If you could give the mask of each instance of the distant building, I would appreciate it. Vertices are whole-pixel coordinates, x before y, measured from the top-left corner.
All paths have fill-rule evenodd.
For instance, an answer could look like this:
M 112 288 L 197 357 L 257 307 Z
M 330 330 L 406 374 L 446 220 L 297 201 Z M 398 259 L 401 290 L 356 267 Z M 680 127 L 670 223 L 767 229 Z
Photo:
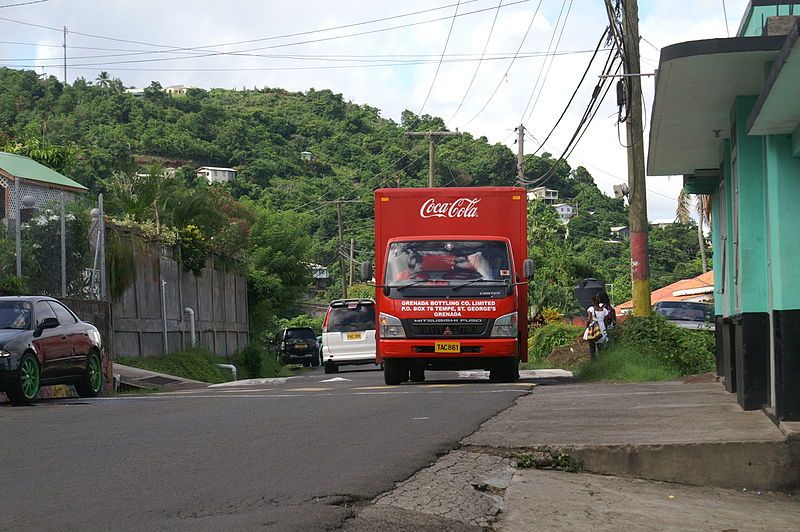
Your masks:
M 630 229 L 626 226 L 614 226 L 609 228 L 612 235 L 615 235 L 624 240 L 628 240 L 630 236 Z
M 558 190 L 547 188 L 543 186 L 541 187 L 537 187 L 528 192 L 527 196 L 529 200 L 542 199 L 546 203 L 552 205 L 558 201 Z
M 661 301 L 714 302 L 714 275 L 713 271 L 709 271 L 694 278 L 680 280 L 665 287 L 651 291 L 651 302 L 653 305 Z M 615 307 L 616 311 L 621 314 L 627 314 L 633 312 L 633 301 L 629 300 Z
M 554 204 L 552 206 L 557 212 L 559 216 L 561 222 L 565 224 L 569 222 L 570 219 L 577 214 L 577 208 L 572 205 L 564 203 Z
M 71 179 L 27 157 L 15 154 L 0 152 L 0 220 L 15 219 L 17 207 L 35 209 L 39 209 L 50 203 L 58 202 L 63 197 L 66 202 L 74 201 L 77 195 L 87 192 L 87 188 Z
M 187 91 L 196 87 L 185 85 L 175 85 L 164 88 L 164 92 L 171 96 L 181 96 L 186 95 Z
M 197 169 L 197 175 L 200 177 L 205 177 L 209 184 L 220 182 L 225 182 L 232 181 L 236 176 L 237 171 L 233 168 L 219 167 L 202 167 Z
M 312 263 L 307 265 L 310 268 L 316 289 L 324 290 L 330 286 L 331 282 L 329 272 L 327 268 L 321 265 Z
M 651 227 L 664 228 L 671 226 L 675 224 L 675 218 L 664 218 L 660 219 L 656 219 L 649 222 Z
M 125 89 L 125 93 L 130 94 L 136 97 L 140 98 L 144 96 L 144 89 L 132 87 L 130 88 Z

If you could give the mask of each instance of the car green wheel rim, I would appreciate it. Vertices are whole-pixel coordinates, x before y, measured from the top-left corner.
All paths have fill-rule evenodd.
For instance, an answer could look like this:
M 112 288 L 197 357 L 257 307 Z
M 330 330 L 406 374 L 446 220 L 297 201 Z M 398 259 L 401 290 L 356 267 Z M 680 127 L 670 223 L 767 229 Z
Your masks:
M 40 378 L 37 364 L 32 358 L 26 357 L 23 361 L 20 370 L 20 378 L 22 391 L 26 399 L 33 399 L 38 391 Z
M 91 387 L 94 392 L 99 391 L 102 383 L 102 373 L 100 361 L 96 355 L 91 355 L 89 363 L 89 378 Z

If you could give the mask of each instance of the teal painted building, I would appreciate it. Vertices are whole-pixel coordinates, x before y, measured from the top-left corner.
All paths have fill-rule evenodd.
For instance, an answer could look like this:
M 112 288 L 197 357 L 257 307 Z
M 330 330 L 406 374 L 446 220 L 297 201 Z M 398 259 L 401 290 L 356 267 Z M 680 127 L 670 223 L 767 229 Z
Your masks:
M 647 167 L 649 176 L 684 175 L 684 189 L 691 194 L 711 194 L 717 342 L 717 370 L 744 409 L 764 409 L 775 421 L 800 421 L 800 38 L 800 3 L 750 0 L 736 37 L 678 43 L 662 49 L 656 81 Z

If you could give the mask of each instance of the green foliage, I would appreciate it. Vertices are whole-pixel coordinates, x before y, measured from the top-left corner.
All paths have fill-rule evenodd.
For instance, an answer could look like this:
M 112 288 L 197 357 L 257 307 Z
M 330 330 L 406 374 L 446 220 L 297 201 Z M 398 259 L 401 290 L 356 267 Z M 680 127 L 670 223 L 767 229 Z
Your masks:
M 232 363 L 237 367 L 239 379 L 258 378 L 269 378 L 285 376 L 289 376 L 293 373 L 287 368 L 279 364 L 276 359 L 266 346 L 260 342 L 252 342 L 235 353 L 231 356 L 231 359 L 224 362 Z
M 679 372 L 666 366 L 657 355 L 630 345 L 620 343 L 613 344 L 606 349 L 601 350 L 595 362 L 587 362 L 580 366 L 575 372 L 576 377 L 583 382 L 601 381 L 610 382 L 642 382 L 674 380 L 680 376 Z
M 317 335 L 322 334 L 322 329 L 323 317 L 315 317 L 303 314 L 290 318 L 283 318 L 278 321 L 278 330 L 290 327 L 311 327 Z
M 640 318 L 630 317 L 614 330 L 614 340 L 607 349 L 601 350 L 596 361 L 587 363 L 578 369 L 577 374 L 580 380 L 595 381 L 636 382 L 670 380 L 683 376 L 711 371 L 714 367 L 714 357 L 715 341 L 713 335 L 705 331 L 697 331 L 682 328 L 670 323 L 660 316 L 649 318 Z
M 185 268 L 190 271 L 196 276 L 200 276 L 205 265 L 208 255 L 208 248 L 206 240 L 203 234 L 197 226 L 189 224 L 178 232 L 181 253 L 180 258 Z
M 583 328 L 569 324 L 558 322 L 554 322 L 546 325 L 535 330 L 529 341 L 529 360 L 536 362 L 541 362 L 544 358 L 548 356 L 553 349 L 569 345 L 582 334 Z
M 678 372 L 682 375 L 689 375 L 711 371 L 714 367 L 715 337 L 707 331 L 682 328 L 669 322 L 661 316 L 656 316 L 649 318 L 641 318 L 631 317 L 624 321 L 616 333 L 622 343 L 635 348 L 643 352 L 653 354 L 666 366 Z
M 523 452 L 519 459 L 517 463 L 517 467 L 525 469 L 536 468 L 536 461 L 534 455 L 528 452 Z
M 348 298 L 364 298 L 375 299 L 375 287 L 364 283 L 365 284 L 355 284 L 349 287 L 348 288 Z
M 50 205 L 35 212 L 30 221 L 21 225 L 22 255 L 22 270 L 28 280 L 27 287 L 33 293 L 59 297 L 61 293 L 61 221 L 60 208 Z M 67 294 L 73 296 L 85 295 L 85 269 L 92 266 L 88 238 L 90 218 L 88 210 L 79 204 L 69 204 L 65 210 L 65 239 L 66 285 Z
M 219 383 L 231 381 L 231 373 L 217 366 L 219 359 L 207 348 L 203 346 L 196 347 L 166 355 L 151 357 L 115 357 L 115 362 L 152 371 L 209 383 Z

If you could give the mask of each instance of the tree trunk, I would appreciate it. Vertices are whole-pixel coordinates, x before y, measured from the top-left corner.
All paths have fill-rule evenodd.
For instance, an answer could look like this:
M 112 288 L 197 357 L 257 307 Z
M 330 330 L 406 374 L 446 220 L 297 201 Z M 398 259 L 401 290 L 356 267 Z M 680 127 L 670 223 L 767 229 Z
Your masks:
M 704 217 L 700 216 L 697 223 L 698 231 L 698 237 L 700 249 L 702 268 L 703 273 L 706 273 L 708 270 L 708 265 L 706 251 L 706 247 L 705 240 L 703 232 L 703 218 Z

